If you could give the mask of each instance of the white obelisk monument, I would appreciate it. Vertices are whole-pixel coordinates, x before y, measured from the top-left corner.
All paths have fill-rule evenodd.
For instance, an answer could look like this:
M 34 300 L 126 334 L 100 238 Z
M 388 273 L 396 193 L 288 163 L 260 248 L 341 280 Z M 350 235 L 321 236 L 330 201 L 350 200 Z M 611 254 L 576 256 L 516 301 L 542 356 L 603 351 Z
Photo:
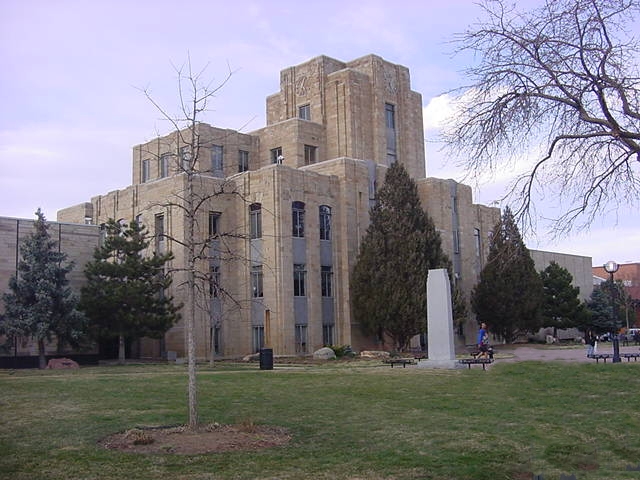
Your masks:
M 432 368 L 451 369 L 463 367 L 456 359 L 455 355 L 453 325 L 452 302 L 450 283 L 446 269 L 429 269 L 427 280 L 427 324 L 428 346 L 428 359 L 419 361 L 418 366 L 424 368 Z

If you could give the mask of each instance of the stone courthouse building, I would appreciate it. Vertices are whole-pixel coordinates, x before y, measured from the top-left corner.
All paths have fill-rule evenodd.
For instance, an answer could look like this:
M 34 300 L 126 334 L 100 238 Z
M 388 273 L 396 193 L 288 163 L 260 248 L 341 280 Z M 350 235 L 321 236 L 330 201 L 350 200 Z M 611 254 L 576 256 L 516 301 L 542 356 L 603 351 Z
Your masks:
M 205 199 L 197 221 L 196 236 L 203 241 L 211 239 L 198 269 L 209 273 L 210 286 L 201 288 L 204 298 L 197 299 L 197 356 L 240 356 L 268 345 L 277 355 L 310 353 L 326 344 L 350 344 L 356 349 L 377 348 L 376 339 L 365 337 L 353 319 L 350 300 L 350 277 L 362 238 L 369 223 L 369 211 L 391 163 L 401 162 L 416 182 L 422 203 L 440 231 L 445 251 L 452 260 L 455 278 L 468 298 L 488 252 L 488 234 L 499 219 L 500 209 L 474 204 L 470 187 L 453 181 L 426 177 L 421 94 L 411 90 L 409 70 L 372 54 L 346 63 L 323 55 L 280 71 L 280 91 L 266 98 L 267 126 L 247 134 L 198 123 L 199 147 L 195 195 Z M 181 166 L 191 158 L 179 131 L 133 148 L 132 184 L 127 188 L 94 197 L 89 202 L 58 211 L 58 222 L 100 225 L 110 218 L 141 221 L 154 237 L 153 249 L 175 253 L 171 268 L 176 269 L 172 293 L 178 302 L 186 302 L 182 275 L 178 270 L 185 263 L 182 241 L 187 223 L 179 205 L 187 176 Z M 179 358 L 185 351 L 185 333 L 182 321 L 167 332 L 163 341 L 144 341 L 141 356 L 158 357 L 174 351 Z M 469 341 L 475 334 L 475 324 L 470 319 L 463 329 Z

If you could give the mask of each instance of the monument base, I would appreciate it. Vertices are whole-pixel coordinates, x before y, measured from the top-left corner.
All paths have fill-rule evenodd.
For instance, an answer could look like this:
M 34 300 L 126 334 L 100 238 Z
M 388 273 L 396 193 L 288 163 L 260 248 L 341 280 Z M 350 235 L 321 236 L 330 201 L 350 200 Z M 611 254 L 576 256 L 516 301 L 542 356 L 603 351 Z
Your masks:
M 451 360 L 447 359 L 438 360 L 428 359 L 423 359 L 418 362 L 417 367 L 419 368 L 442 369 L 459 369 L 464 368 L 464 365 L 459 362 L 455 359 Z

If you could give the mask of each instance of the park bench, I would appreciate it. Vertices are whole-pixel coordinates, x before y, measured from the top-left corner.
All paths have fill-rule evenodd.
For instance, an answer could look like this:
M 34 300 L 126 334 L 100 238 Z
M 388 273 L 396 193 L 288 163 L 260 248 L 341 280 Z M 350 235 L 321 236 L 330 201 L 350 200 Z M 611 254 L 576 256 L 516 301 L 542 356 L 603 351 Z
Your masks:
M 493 363 L 493 359 L 491 358 L 480 358 L 475 357 L 471 358 L 459 359 L 458 362 L 465 365 L 468 365 L 468 368 L 471 369 L 471 365 L 482 365 L 483 370 L 486 370 L 486 365 Z
M 478 356 L 482 353 L 479 349 L 477 345 L 467 345 L 465 346 L 469 354 L 474 358 L 478 358 Z M 488 357 L 489 359 L 493 359 L 493 353 L 494 355 L 493 347 L 489 346 L 487 351 Z
M 595 359 L 598 364 L 599 362 L 599 360 L 602 359 L 606 364 L 607 360 L 613 358 L 613 354 L 592 354 L 587 356 L 590 358 Z
M 639 357 L 640 359 L 640 353 L 623 353 L 619 355 L 622 357 L 620 358 L 626 358 L 629 363 L 632 357 L 636 362 Z
M 407 365 L 414 365 L 416 364 L 416 360 L 412 358 L 389 358 L 391 359 L 387 359 L 383 360 L 383 363 L 388 364 L 393 368 L 395 364 L 396 365 L 402 365 L 404 369 Z
M 414 359 L 418 360 L 423 359 L 428 359 L 428 353 L 418 348 L 412 348 L 411 347 L 410 352 Z

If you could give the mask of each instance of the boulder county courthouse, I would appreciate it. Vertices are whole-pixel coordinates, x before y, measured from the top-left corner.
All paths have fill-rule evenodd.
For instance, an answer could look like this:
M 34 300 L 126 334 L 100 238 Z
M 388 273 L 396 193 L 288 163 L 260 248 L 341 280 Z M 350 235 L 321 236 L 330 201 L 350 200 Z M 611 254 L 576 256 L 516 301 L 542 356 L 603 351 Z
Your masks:
M 369 211 L 391 163 L 400 161 L 417 184 L 421 202 L 441 234 L 443 248 L 452 261 L 455 279 L 468 299 L 488 253 L 488 235 L 500 217 L 500 209 L 474 204 L 470 187 L 453 181 L 426 177 L 421 94 L 411 90 L 409 70 L 372 54 L 346 63 L 323 55 L 280 71 L 280 91 L 266 98 L 267 126 L 247 134 L 197 123 L 200 151 L 195 194 L 206 199 L 197 222 L 196 236 L 205 242 L 209 237 L 212 254 L 199 267 L 209 272 L 217 287 L 206 289 L 207 301 L 197 301 L 196 333 L 198 358 L 243 356 L 267 345 L 278 355 L 308 354 L 325 345 L 352 345 L 355 350 L 380 348 L 375 338 L 365 337 L 353 319 L 350 304 L 350 275 L 369 222 Z M 187 176 L 180 168 L 182 136 L 175 132 L 133 148 L 131 186 L 91 198 L 90 202 L 60 210 L 51 230 L 59 236 L 60 246 L 76 264 L 71 283 L 77 288 L 82 284 L 82 269 L 99 240 L 99 226 L 109 219 L 142 221 L 153 237 L 151 248 L 175 253 L 171 268 L 176 270 L 171 294 L 186 307 L 187 297 L 179 271 L 185 260 L 181 243 L 187 222 L 178 204 Z M 18 257 L 18 238 L 30 230 L 32 221 L 0 218 L 4 262 L 0 266 L 1 285 L 6 285 Z M 138 346 L 139 357 L 185 356 L 186 337 L 182 320 L 160 340 L 143 339 Z M 475 322 L 470 318 L 462 329 L 469 343 L 475 334 Z

